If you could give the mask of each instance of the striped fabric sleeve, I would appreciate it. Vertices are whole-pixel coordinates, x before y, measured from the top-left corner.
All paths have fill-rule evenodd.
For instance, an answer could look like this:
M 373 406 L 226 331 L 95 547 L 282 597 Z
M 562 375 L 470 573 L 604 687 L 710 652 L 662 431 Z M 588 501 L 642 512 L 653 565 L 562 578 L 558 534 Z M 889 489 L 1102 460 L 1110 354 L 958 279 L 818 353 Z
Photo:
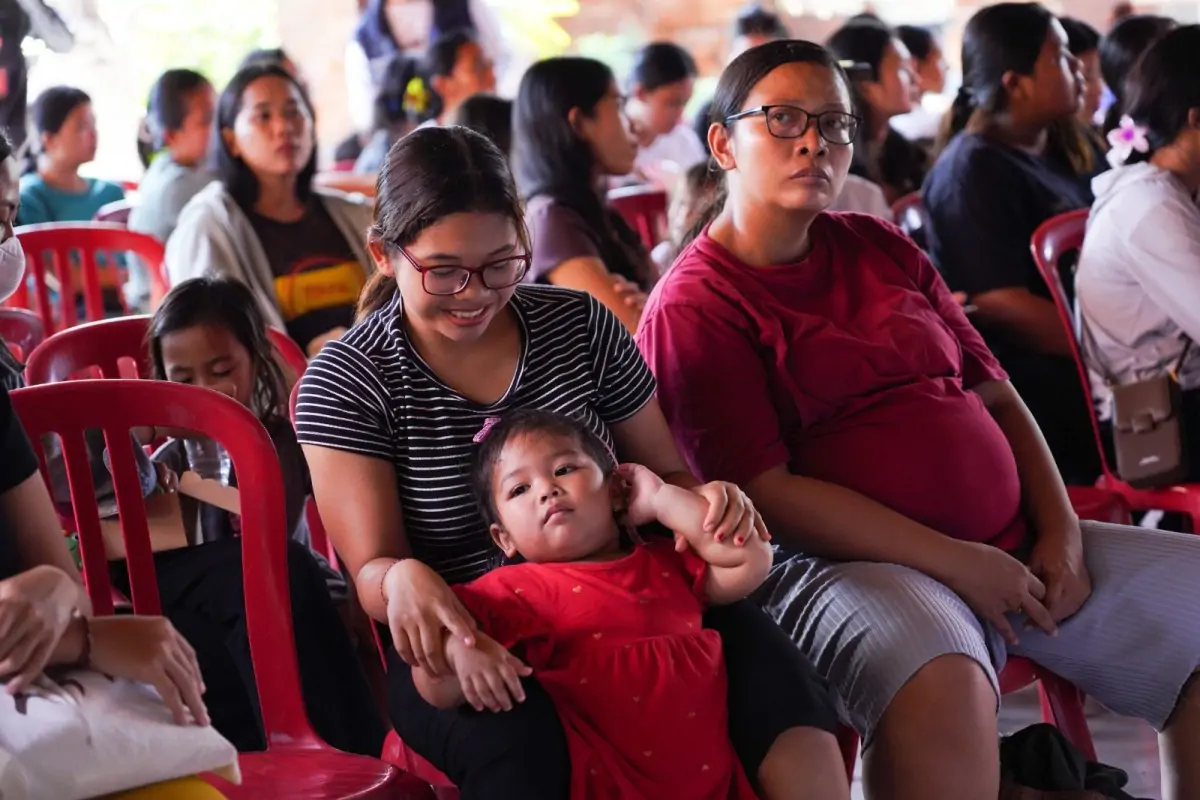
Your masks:
M 588 295 L 589 324 L 594 371 L 599 391 L 596 400 L 596 411 L 606 425 L 613 425 L 631 417 L 643 408 L 655 394 L 656 383 L 633 338 L 613 313 L 597 300 Z
M 298 438 L 301 444 L 311 444 L 392 461 L 396 439 L 388 410 L 388 394 L 378 371 L 368 358 L 354 347 L 340 341 L 331 341 L 310 364 L 301 382 L 296 406 L 295 421 Z

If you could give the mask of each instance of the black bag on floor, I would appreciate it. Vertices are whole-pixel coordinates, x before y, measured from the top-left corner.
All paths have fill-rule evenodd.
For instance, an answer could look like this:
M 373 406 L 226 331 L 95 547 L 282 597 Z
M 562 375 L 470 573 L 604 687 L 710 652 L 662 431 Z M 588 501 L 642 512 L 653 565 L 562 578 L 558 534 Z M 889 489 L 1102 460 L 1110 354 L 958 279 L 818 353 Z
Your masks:
M 1119 769 L 1087 760 L 1052 724 L 1038 723 L 1001 739 L 1000 748 L 1002 782 L 999 800 L 1139 800 L 1122 790 L 1129 780 L 1127 774 Z

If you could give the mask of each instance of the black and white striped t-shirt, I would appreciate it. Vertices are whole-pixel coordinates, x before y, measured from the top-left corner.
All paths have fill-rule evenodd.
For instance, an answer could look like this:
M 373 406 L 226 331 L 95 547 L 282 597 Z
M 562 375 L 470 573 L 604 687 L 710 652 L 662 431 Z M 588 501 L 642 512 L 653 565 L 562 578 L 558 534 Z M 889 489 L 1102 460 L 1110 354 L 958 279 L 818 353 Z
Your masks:
M 510 302 L 520 322 L 523 348 L 512 385 L 497 403 L 482 406 L 445 386 L 412 347 L 401 322 L 402 308 L 399 297 L 326 346 L 308 368 L 300 387 L 295 419 L 300 443 L 322 446 L 388 460 L 395 468 L 407 537 L 415 557 L 432 567 L 450 583 L 466 582 L 485 573 L 496 550 L 474 501 L 468 477 L 476 446 L 473 441 L 486 419 L 520 407 L 560 412 L 579 418 L 611 444 L 608 426 L 631 417 L 652 398 L 656 385 L 631 336 L 611 312 L 588 294 L 555 287 L 520 284 Z

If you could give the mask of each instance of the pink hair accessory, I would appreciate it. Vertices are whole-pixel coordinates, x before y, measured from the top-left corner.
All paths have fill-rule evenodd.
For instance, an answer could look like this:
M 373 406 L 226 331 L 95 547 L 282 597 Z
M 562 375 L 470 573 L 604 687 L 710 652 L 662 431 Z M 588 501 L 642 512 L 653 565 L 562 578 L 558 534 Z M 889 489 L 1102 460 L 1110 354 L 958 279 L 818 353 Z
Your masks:
M 473 442 L 478 444 L 484 441 L 495 426 L 500 421 L 500 417 L 488 417 L 485 421 L 482 427 L 479 431 L 473 438 Z
M 1147 135 L 1148 129 L 1143 126 L 1136 125 L 1128 115 L 1121 117 L 1118 127 L 1109 132 L 1107 136 L 1110 148 L 1107 158 L 1111 166 L 1118 167 L 1126 163 L 1134 151 L 1141 153 L 1147 153 L 1150 149 Z

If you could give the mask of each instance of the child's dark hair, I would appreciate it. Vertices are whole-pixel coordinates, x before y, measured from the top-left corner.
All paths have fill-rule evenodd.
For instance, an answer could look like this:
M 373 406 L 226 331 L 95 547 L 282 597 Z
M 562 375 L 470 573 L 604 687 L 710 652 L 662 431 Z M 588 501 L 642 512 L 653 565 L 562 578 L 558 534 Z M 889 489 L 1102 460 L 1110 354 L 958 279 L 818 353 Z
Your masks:
M 462 126 L 420 128 L 400 139 L 392 146 L 378 174 L 373 224 L 368 233 L 369 239 L 381 245 L 390 256 L 398 255 L 400 248 L 410 246 L 424 230 L 452 214 L 477 212 L 501 214 L 511 221 L 516 230 L 521 253 L 531 252 L 528 232 L 524 222 L 522 205 L 505 156 L 487 137 Z M 377 270 L 368 281 L 359 298 L 356 317 L 360 319 L 388 304 L 397 292 L 396 279 Z
M 171 289 L 151 319 L 148 335 L 148 345 L 156 379 L 168 380 L 162 354 L 162 337 L 197 325 L 210 324 L 227 329 L 250 354 L 255 381 L 251 401 L 251 410 L 264 422 L 285 415 L 286 383 L 268 335 L 268 327 L 251 291 L 241 282 L 225 278 L 202 277 L 184 281 Z
M 146 123 L 151 137 L 153 148 L 157 150 L 165 146 L 165 134 L 181 129 L 187 114 L 187 100 L 194 92 L 211 86 L 210 82 L 200 73 L 187 69 L 171 69 L 162 73 L 151 88 L 147 106 Z
M 784 39 L 789 38 L 789 32 L 779 16 L 757 4 L 752 4 L 741 10 L 734 21 L 733 32 L 733 37 L 763 36 L 772 37 L 776 39 Z
M 55 86 L 46 89 L 36 98 L 33 104 L 32 115 L 35 127 L 39 135 L 56 134 L 61 130 L 67 118 L 77 107 L 91 103 L 91 97 L 81 89 L 68 86 Z
M 1078 57 L 1098 50 L 1101 37 L 1098 31 L 1088 23 L 1073 17 L 1065 16 L 1058 19 L 1068 37 L 1068 48 L 1071 53 Z
M 487 137 L 507 156 L 511 153 L 512 145 L 513 111 L 513 101 L 492 94 L 480 93 L 467 98 L 455 112 L 454 123 L 471 129 Z
M 929 28 L 911 25 L 900 25 L 895 28 L 896 35 L 902 41 L 912 57 L 918 63 L 926 61 L 939 47 L 937 39 L 933 32 Z
M 488 526 L 499 523 L 499 516 L 493 498 L 493 478 L 495 466 L 507 443 L 513 438 L 524 435 L 570 438 L 576 441 L 585 454 L 597 464 L 606 476 L 616 468 L 611 449 L 599 436 L 580 420 L 559 413 L 532 409 L 522 409 L 509 412 L 487 430 L 476 453 L 471 472 L 471 483 L 478 506 Z
M 1130 162 L 1147 159 L 1157 149 L 1172 143 L 1190 124 L 1191 111 L 1200 108 L 1200 42 L 1200 25 L 1181 26 L 1164 35 L 1152 44 L 1139 61 L 1128 81 L 1129 98 L 1128 113 L 1135 123 L 1146 128 L 1150 152 L 1146 154 L 1135 153 Z

